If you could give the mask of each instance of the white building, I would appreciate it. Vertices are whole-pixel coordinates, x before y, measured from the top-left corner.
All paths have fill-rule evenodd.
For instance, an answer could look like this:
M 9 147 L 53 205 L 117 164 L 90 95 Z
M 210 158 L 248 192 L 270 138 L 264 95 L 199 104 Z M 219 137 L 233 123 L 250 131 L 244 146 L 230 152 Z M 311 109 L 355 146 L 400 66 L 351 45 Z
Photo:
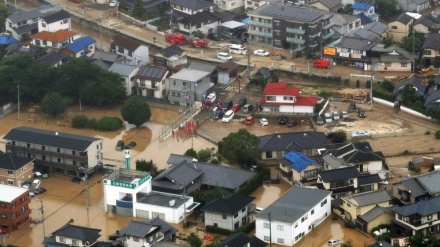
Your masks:
M 71 18 L 69 13 L 64 10 L 63 10 L 56 12 L 52 12 L 48 14 L 44 15 L 38 19 L 38 30 L 39 32 L 46 31 L 51 32 L 55 32 L 59 30 L 66 30 L 70 31 L 71 29 Z
M 111 47 L 112 51 L 119 55 L 122 55 L 126 57 L 126 63 L 140 67 L 149 63 L 149 49 L 147 46 L 143 45 L 139 42 L 123 35 L 117 35 L 113 40 Z
M 215 2 L 217 6 L 221 9 L 228 11 L 232 11 L 245 6 L 245 0 L 216 0 Z
M 256 218 L 256 237 L 265 241 L 281 245 L 291 246 L 297 243 L 303 237 L 311 231 L 331 214 L 331 192 L 317 189 L 313 189 L 301 187 L 293 187 L 277 200 L 259 214 Z
M 158 217 L 163 220 L 170 223 L 178 223 L 184 220 L 185 215 L 189 215 L 200 204 L 193 201 L 193 198 L 185 195 L 179 195 L 152 191 L 151 182 L 151 174 L 132 170 L 121 169 L 113 173 L 108 177 L 104 179 L 104 208 L 106 212 L 110 211 L 115 213 L 133 217 L 137 217 L 151 219 Z
M 120 75 L 123 80 L 122 84 L 123 84 L 126 89 L 126 95 L 132 95 L 136 90 L 135 85 L 135 81 L 134 77 L 139 69 L 139 68 L 133 65 L 126 64 L 120 63 L 113 63 L 109 69 L 110 72 L 116 73 Z

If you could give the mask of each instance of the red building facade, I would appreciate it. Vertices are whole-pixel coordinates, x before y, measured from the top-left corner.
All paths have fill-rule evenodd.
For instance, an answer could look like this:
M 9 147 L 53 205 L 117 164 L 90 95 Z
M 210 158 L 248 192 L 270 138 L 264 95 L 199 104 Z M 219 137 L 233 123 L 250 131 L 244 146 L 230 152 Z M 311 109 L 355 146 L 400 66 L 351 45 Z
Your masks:
M 24 188 L 7 185 L 0 185 L 0 225 L 1 231 L 9 231 L 17 229 L 26 224 L 30 221 L 31 210 L 29 206 L 31 199 L 28 194 L 29 190 Z

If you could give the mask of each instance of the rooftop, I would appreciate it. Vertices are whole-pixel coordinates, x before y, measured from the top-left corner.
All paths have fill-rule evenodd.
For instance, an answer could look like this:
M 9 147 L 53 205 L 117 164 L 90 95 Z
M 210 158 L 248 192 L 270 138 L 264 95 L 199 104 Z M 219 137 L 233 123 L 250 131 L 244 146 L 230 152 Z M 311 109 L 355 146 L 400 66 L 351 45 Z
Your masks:
M 27 192 L 29 190 L 25 188 L 8 185 L 0 184 L 0 191 L 3 193 L 0 193 L 0 202 L 10 203 L 18 197 Z
M 327 19 L 332 17 L 331 13 L 316 9 L 308 7 L 292 5 L 286 5 L 266 4 L 250 12 L 249 15 L 255 15 L 275 17 L 305 23 L 316 22 L 323 19 Z

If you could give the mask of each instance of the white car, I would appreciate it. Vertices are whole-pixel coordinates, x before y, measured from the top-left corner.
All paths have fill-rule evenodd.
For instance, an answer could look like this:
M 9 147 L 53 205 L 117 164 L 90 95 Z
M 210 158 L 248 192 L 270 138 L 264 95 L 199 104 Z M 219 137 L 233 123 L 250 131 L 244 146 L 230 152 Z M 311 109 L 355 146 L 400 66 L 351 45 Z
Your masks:
M 254 55 L 263 56 L 267 57 L 267 55 L 268 57 L 270 53 L 262 49 L 259 49 L 254 51 Z
M 39 187 L 41 182 L 39 181 L 41 180 L 35 179 L 32 183 L 31 187 L 33 187 L 35 189 Z
M 115 7 L 117 5 L 117 1 L 115 0 L 111 0 L 109 4 L 110 7 Z
M 261 118 L 260 120 L 260 124 L 263 126 L 267 126 L 268 124 L 268 120 L 265 118 Z
M 357 138 L 370 137 L 370 135 L 368 131 L 357 131 L 352 133 L 352 138 Z
M 345 111 L 343 111 L 342 114 L 342 119 L 344 119 L 348 118 L 348 113 Z
M 334 240 L 329 240 L 328 243 L 329 246 L 333 246 L 341 244 L 341 240 L 336 240 L 332 239 Z

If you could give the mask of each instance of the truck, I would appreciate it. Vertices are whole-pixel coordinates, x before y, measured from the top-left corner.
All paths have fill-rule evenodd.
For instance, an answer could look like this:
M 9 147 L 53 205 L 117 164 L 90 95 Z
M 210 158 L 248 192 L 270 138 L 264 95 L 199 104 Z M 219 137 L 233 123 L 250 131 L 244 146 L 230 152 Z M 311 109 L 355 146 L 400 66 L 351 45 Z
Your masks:
M 197 47 L 204 48 L 208 47 L 208 43 L 207 39 L 189 39 L 188 41 L 193 47 Z
M 176 34 L 172 33 L 170 34 L 166 34 L 165 37 L 166 41 L 172 44 L 172 45 L 177 44 L 181 45 L 186 44 L 186 40 L 185 36 L 181 34 Z
M 325 59 L 316 59 L 314 62 L 314 67 L 317 68 L 324 68 L 328 69 L 330 66 L 330 61 Z

